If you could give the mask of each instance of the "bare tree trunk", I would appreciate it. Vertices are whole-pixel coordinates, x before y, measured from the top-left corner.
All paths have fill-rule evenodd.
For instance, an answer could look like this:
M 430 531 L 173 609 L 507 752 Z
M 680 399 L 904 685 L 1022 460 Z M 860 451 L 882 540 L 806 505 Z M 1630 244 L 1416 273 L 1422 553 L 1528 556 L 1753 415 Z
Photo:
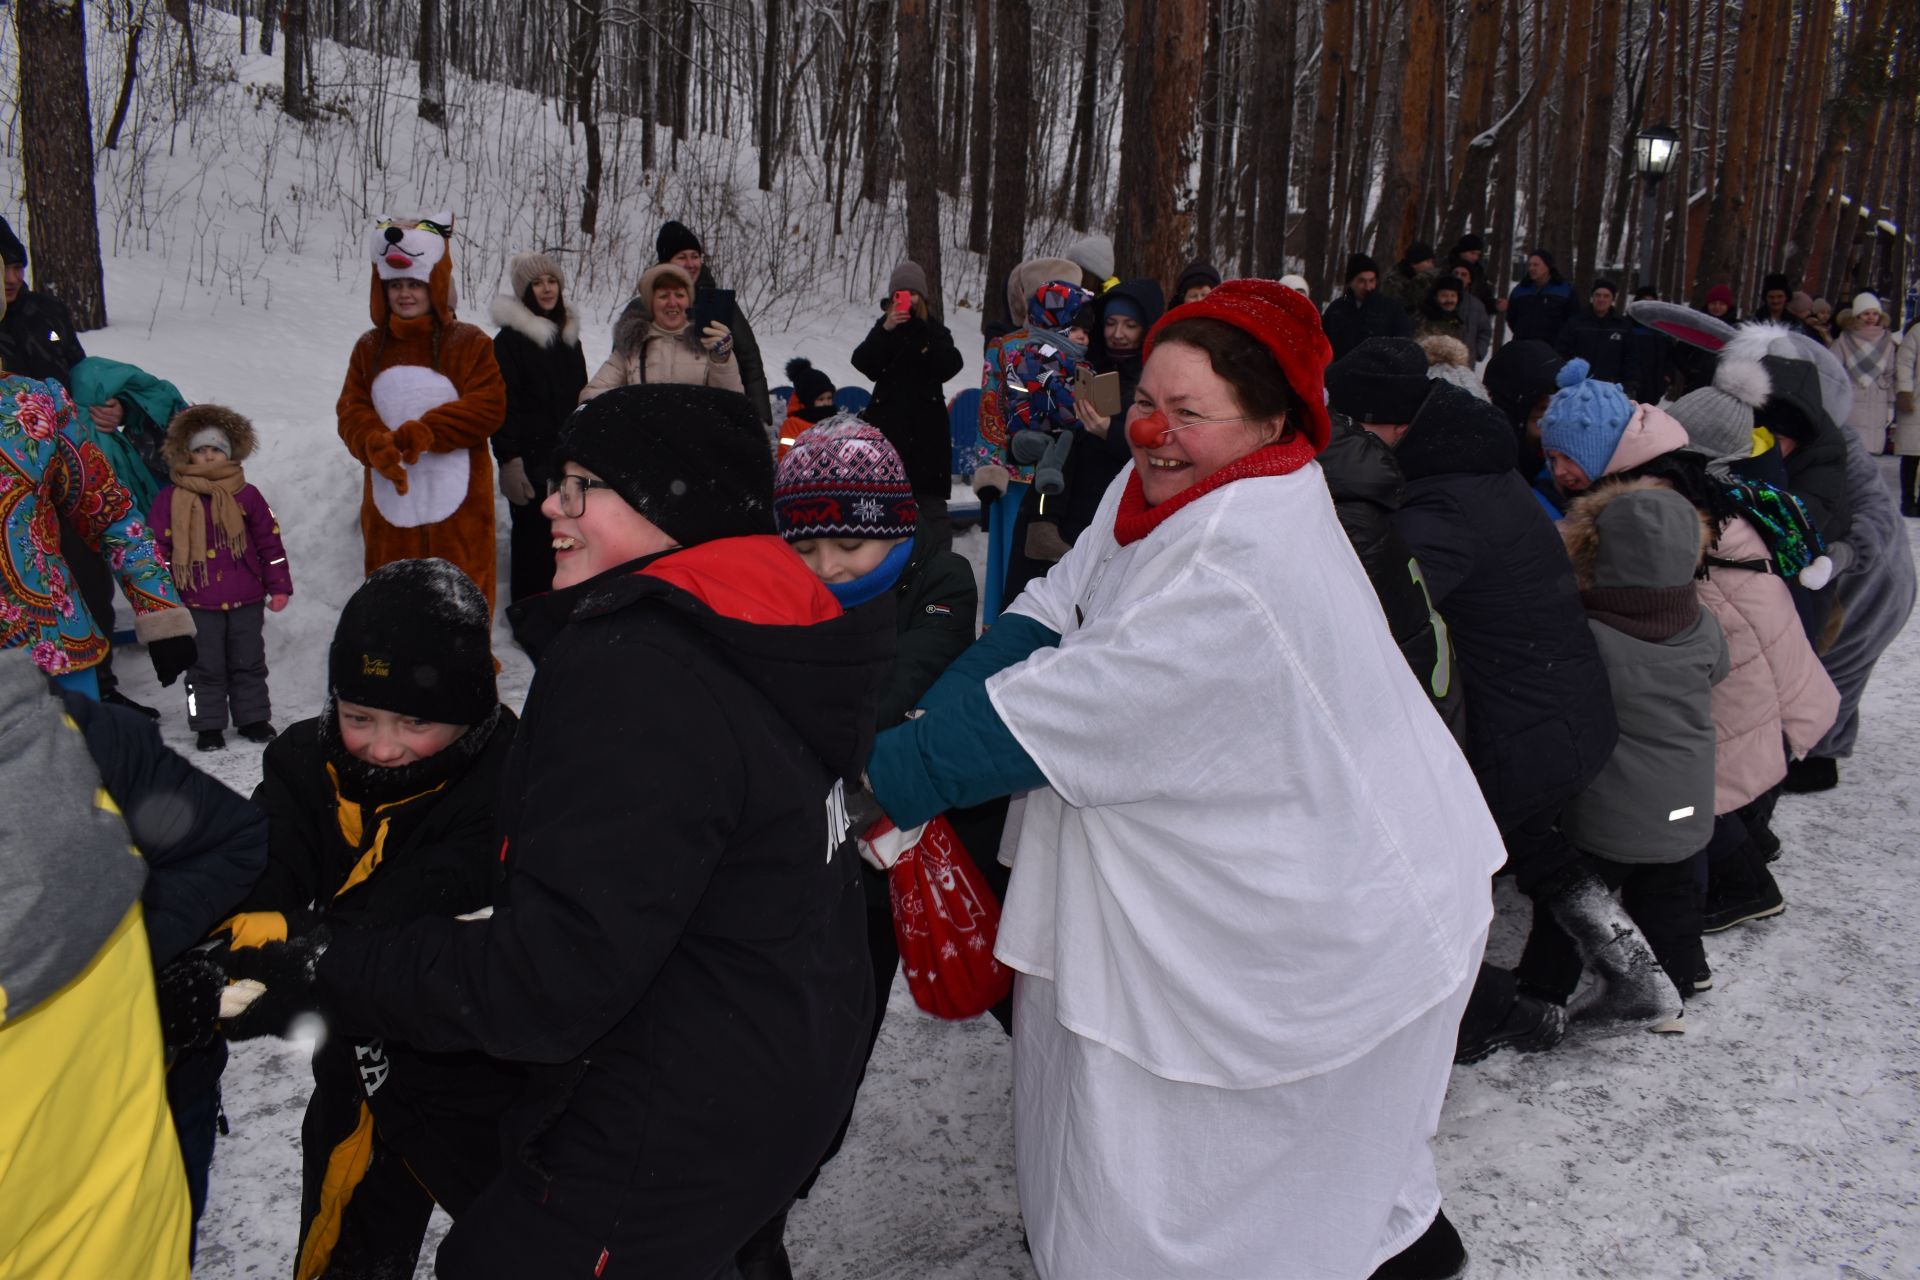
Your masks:
M 947 49 L 947 71 L 944 90 L 942 136 L 946 145 L 941 160 L 940 190 L 946 195 L 957 199 L 962 189 L 968 131 L 968 68 L 964 21 L 967 10 L 966 0 L 949 0 L 948 10 L 952 17 Z
M 778 118 L 780 113 L 779 77 L 781 30 L 784 19 L 781 0 L 764 0 L 763 11 L 764 34 L 762 53 L 757 144 L 759 150 L 757 184 L 759 191 L 772 190 L 775 161 L 775 144 L 780 135 Z
M 974 50 L 969 166 L 969 194 L 970 198 L 968 248 L 976 253 L 987 253 L 993 123 L 993 66 L 991 36 L 992 11 L 989 0 L 973 0 Z M 993 316 L 997 308 L 991 300 L 997 296 L 998 285 L 990 270 L 983 308 L 983 321 Z
M 126 3 L 127 41 L 121 84 L 103 145 L 106 150 L 115 150 L 129 109 L 138 69 L 138 50 L 144 27 L 144 9 L 137 13 L 132 0 Z
M 107 323 L 95 198 L 93 156 L 82 5 L 61 0 L 15 0 L 14 11 L 20 66 L 33 68 L 33 74 L 20 76 L 20 158 L 35 288 L 54 294 L 70 307 L 77 330 L 99 329 Z
M 1501 0 L 1470 0 L 1466 21 L 1465 60 L 1461 75 L 1460 101 L 1452 157 L 1447 173 L 1450 183 L 1442 228 L 1443 235 L 1455 237 L 1475 228 L 1484 210 L 1484 180 L 1491 167 L 1482 167 L 1480 184 L 1469 186 L 1465 179 L 1470 144 L 1492 123 L 1492 107 L 1503 18 Z
M 944 322 L 938 188 L 940 146 L 933 101 L 932 40 L 926 0 L 899 0 L 897 39 L 899 57 L 898 104 L 907 203 L 907 247 L 909 257 L 925 270 L 931 292 L 926 300 L 933 319 Z
M 1321 47 L 1304 202 L 1312 214 L 1304 220 L 1302 252 L 1312 296 L 1324 300 L 1331 296 L 1336 269 L 1330 258 L 1331 212 L 1339 207 L 1334 188 L 1333 148 L 1339 131 L 1341 101 L 1346 100 L 1350 85 L 1349 44 L 1351 29 L 1351 0 L 1326 0 L 1321 7 Z
M 1031 8 L 1029 0 L 995 0 L 995 23 L 1000 32 L 999 57 L 995 60 L 991 127 L 997 140 L 992 180 L 992 221 L 982 313 L 983 328 L 1000 316 L 1007 278 L 1024 256 L 1028 193 L 1028 158 L 1031 148 L 1030 84 L 1031 64 Z M 975 129 L 985 131 L 989 122 L 982 112 Z M 1016 326 L 1024 316 L 1006 316 Z
M 1095 114 L 1100 68 L 1099 46 L 1102 0 L 1088 0 L 1082 64 L 1083 78 L 1080 85 L 1074 129 L 1079 144 L 1073 176 L 1073 193 L 1069 215 L 1070 224 L 1077 230 L 1085 230 L 1090 224 L 1091 189 L 1093 184 L 1093 156 L 1095 149 Z
M 445 63 L 441 18 L 441 0 L 420 0 L 417 51 L 420 93 L 417 112 L 420 119 L 444 128 L 446 121 Z
M 1713 177 L 1713 190 L 1704 234 L 1700 276 L 1708 282 L 1728 281 L 1741 297 L 1748 269 L 1740 254 L 1740 247 L 1747 238 L 1754 205 L 1750 179 L 1759 115 L 1758 96 L 1766 91 L 1761 79 L 1770 46 L 1774 10 L 1762 0 L 1756 0 L 1741 11 L 1727 131 L 1720 170 Z
M 1123 277 L 1171 278 L 1184 262 L 1191 216 L 1183 198 L 1193 157 L 1194 107 L 1205 43 L 1204 8 L 1184 0 L 1128 0 L 1125 9 L 1125 50 L 1119 207 L 1115 235 L 1116 268 Z
M 1223 128 L 1222 118 L 1223 0 L 1207 0 L 1207 43 L 1203 66 L 1200 102 L 1201 155 L 1199 166 L 1199 183 L 1195 217 L 1195 254 L 1198 259 L 1212 261 L 1214 254 L 1214 234 L 1219 202 L 1218 198 Z
M 1579 195 L 1575 210 L 1570 271 L 1577 293 L 1583 296 L 1597 268 L 1601 217 L 1604 207 L 1612 118 L 1617 83 L 1618 43 L 1622 0 L 1597 0 L 1592 60 L 1590 64 L 1584 118 L 1585 135 Z
M 1573 272 L 1573 247 L 1580 144 L 1585 132 L 1585 78 L 1593 47 L 1595 0 L 1569 0 L 1569 13 L 1562 44 L 1559 77 L 1559 115 L 1547 132 L 1552 151 L 1539 239 Z
M 582 126 L 586 153 L 586 170 L 579 225 L 582 233 L 590 237 L 596 234 L 602 182 L 601 132 L 595 96 L 602 38 L 604 0 L 570 0 L 570 16 L 573 29 L 569 53 L 574 108 Z
M 863 78 L 867 89 L 860 133 L 862 172 L 860 199 L 872 203 L 883 203 L 891 173 L 892 148 L 883 144 L 889 105 L 889 68 L 892 60 L 889 54 L 887 31 L 890 8 L 888 0 L 868 0 L 865 18 L 865 46 L 867 57 Z
M 1486 279 L 1497 303 L 1505 299 L 1515 255 L 1518 176 L 1522 150 L 1509 144 L 1502 150 L 1494 178 L 1488 245 L 1483 258 Z M 1502 72 L 1502 111 L 1525 114 L 1523 99 L 1529 98 L 1536 107 L 1539 101 L 1537 90 L 1542 77 L 1537 73 L 1525 91 L 1521 86 L 1522 43 L 1520 21 L 1521 0 L 1511 0 L 1506 9 L 1506 60 Z M 1496 349 L 1505 337 L 1505 314 L 1495 309 L 1493 339 Z
M 673 70 L 671 112 L 672 136 L 676 144 L 687 140 L 690 130 L 690 96 L 693 62 L 693 36 L 695 0 L 679 0 L 674 37 L 668 55 Z
M 1379 209 L 1379 243 L 1383 251 L 1397 257 L 1411 241 L 1421 236 L 1417 213 L 1429 149 L 1432 145 L 1435 123 L 1431 117 L 1432 82 L 1443 56 L 1440 41 L 1443 20 L 1439 0 L 1407 0 L 1405 52 L 1397 126 L 1389 150 L 1386 178 Z
M 297 120 L 308 120 L 311 111 L 305 76 L 308 36 L 308 0 L 285 0 L 282 11 L 283 29 L 283 79 L 282 100 L 284 113 Z
M 1298 0 L 1262 0 L 1257 14 L 1256 63 L 1262 70 L 1256 93 L 1256 113 L 1267 125 L 1258 132 L 1255 153 L 1258 194 L 1254 227 L 1255 270 L 1267 279 L 1286 274 L 1285 245 L 1291 171 L 1295 85 L 1294 50 Z
M 1883 66 L 1890 33 L 1885 22 L 1889 0 L 1862 0 L 1845 57 L 1838 92 L 1828 106 L 1827 125 L 1792 228 L 1784 270 L 1792 277 L 1816 278 L 1825 255 L 1815 252 L 1827 242 L 1817 231 L 1823 209 L 1830 207 L 1842 160 L 1855 133 L 1861 130 L 1872 108 L 1876 66 Z

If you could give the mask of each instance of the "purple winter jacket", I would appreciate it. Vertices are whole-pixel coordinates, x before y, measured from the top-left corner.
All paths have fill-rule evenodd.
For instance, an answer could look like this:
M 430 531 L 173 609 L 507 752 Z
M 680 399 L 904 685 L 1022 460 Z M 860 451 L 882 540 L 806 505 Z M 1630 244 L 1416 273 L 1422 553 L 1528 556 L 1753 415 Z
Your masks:
M 246 547 L 236 556 L 222 549 L 214 538 L 211 498 L 200 496 L 198 501 L 209 544 L 208 582 L 191 588 L 179 588 L 183 600 L 190 608 L 210 611 L 231 609 L 258 603 L 273 594 L 292 594 L 293 588 L 277 521 L 262 494 L 249 483 L 235 496 L 246 523 Z M 170 568 L 175 534 L 170 524 L 175 486 L 169 484 L 160 490 L 149 511 L 148 522 L 158 552 Z

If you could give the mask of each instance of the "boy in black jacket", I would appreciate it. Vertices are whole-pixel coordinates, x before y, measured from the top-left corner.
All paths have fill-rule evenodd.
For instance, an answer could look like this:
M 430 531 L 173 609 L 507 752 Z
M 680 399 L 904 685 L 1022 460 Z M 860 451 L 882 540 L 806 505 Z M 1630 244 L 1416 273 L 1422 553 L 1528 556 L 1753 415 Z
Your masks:
M 268 746 L 255 799 L 269 815 L 270 853 L 267 871 L 228 925 L 235 949 L 306 934 L 322 923 L 335 930 L 473 913 L 491 905 L 498 866 L 496 815 L 501 774 L 514 736 L 516 717 L 497 701 L 486 602 L 470 579 L 448 561 L 394 561 L 373 573 L 343 608 L 329 654 L 329 698 L 321 716 L 292 725 Z M 298 1276 L 411 1276 L 435 1202 L 457 1218 L 500 1166 L 498 1118 L 520 1091 L 521 1071 L 475 1053 L 429 1053 L 392 1040 L 333 1035 L 313 1055 L 314 1087 L 302 1129 L 303 1177 Z

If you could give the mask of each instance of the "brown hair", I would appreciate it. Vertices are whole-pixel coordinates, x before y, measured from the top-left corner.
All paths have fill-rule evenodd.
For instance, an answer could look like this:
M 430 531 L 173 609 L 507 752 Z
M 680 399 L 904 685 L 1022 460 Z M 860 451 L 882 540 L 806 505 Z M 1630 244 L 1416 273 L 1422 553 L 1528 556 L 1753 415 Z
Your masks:
M 1213 372 L 1227 382 L 1239 407 L 1251 419 L 1284 419 L 1281 440 L 1289 438 L 1304 414 L 1304 403 L 1287 381 L 1276 359 L 1258 339 L 1235 325 L 1210 317 L 1200 316 L 1174 320 L 1154 336 L 1155 347 L 1172 343 L 1189 346 L 1206 354 Z

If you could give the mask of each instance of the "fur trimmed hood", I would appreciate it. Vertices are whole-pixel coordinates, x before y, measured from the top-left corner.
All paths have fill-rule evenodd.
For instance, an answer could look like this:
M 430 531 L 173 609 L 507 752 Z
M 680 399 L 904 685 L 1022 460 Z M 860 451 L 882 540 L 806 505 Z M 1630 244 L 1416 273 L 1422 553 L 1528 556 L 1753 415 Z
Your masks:
M 1559 530 L 1573 567 L 1577 585 L 1582 591 L 1594 589 L 1601 550 L 1601 539 L 1598 527 L 1599 516 L 1610 506 L 1629 495 L 1656 490 L 1672 492 L 1671 487 L 1661 480 L 1650 478 L 1606 483 L 1575 498 L 1559 523 Z M 1696 565 L 1712 544 L 1714 533 L 1706 517 L 1696 511 L 1699 528 L 1699 543 L 1695 558 Z
M 176 414 L 168 424 L 163 449 L 163 458 L 170 468 L 183 467 L 191 463 L 189 442 L 194 434 L 203 429 L 212 428 L 223 432 L 231 442 L 230 461 L 242 464 L 257 448 L 257 436 L 250 420 L 232 409 L 217 404 L 203 404 L 189 407 Z
M 556 335 L 565 346 L 579 346 L 579 318 L 572 308 L 567 308 L 564 328 L 557 326 L 552 320 L 535 314 L 522 300 L 509 294 L 498 294 L 490 304 L 489 317 L 496 326 L 503 329 L 511 328 L 542 348 L 554 345 Z

